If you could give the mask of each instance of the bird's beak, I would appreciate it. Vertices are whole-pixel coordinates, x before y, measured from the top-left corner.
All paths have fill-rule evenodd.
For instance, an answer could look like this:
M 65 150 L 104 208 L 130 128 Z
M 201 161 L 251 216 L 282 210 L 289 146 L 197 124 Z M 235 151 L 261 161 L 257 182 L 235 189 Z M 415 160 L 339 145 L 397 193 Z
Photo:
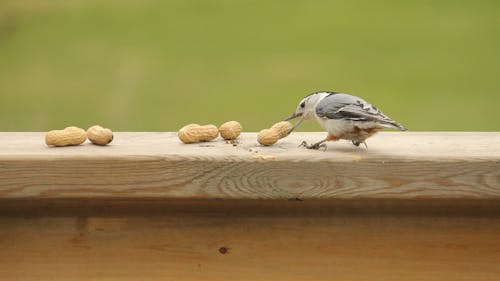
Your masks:
M 303 119 L 302 118 L 298 120 L 293 127 L 289 130 L 288 134 L 289 134 L 293 131 L 302 123 Z M 295 118 L 302 116 L 302 114 L 297 114 L 295 113 L 291 115 L 291 116 L 284 120 L 284 121 L 288 121 Z
M 302 114 L 297 114 L 295 113 L 293 114 L 289 117 L 284 120 L 284 121 L 288 121 L 298 117 L 302 116 Z
M 298 120 L 293 127 L 292 127 L 288 133 L 289 134 L 293 131 L 301 124 L 304 119 L 303 120 L 302 118 Z

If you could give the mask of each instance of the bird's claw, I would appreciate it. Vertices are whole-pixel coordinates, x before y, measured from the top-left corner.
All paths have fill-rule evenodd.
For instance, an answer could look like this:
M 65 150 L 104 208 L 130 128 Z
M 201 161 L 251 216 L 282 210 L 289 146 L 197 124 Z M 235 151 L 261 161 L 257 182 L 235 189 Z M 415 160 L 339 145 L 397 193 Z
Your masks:
M 359 147 L 361 143 L 362 144 L 364 145 L 367 150 L 368 148 L 368 147 L 365 141 L 362 142 L 358 141 L 354 141 L 353 139 L 352 143 L 356 146 Z
M 306 141 L 302 141 L 299 145 L 298 147 L 300 148 L 301 147 L 306 147 L 307 149 L 308 145 Z
M 317 143 L 309 145 L 306 141 L 304 141 L 298 146 L 300 147 L 304 147 L 308 149 L 320 150 L 318 149 L 323 148 L 323 151 L 326 151 L 327 147 L 327 145 L 323 143 Z

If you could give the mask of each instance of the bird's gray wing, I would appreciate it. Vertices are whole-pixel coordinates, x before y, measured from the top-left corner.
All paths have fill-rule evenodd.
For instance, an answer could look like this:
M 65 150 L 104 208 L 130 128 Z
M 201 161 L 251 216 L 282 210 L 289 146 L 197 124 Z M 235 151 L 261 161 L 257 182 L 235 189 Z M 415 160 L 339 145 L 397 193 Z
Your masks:
M 374 106 L 358 97 L 346 94 L 338 93 L 336 94 L 331 94 L 320 101 L 316 108 L 316 114 L 320 117 L 331 119 L 340 119 L 358 121 L 372 121 L 390 125 L 400 129 L 401 126 L 384 114 Z

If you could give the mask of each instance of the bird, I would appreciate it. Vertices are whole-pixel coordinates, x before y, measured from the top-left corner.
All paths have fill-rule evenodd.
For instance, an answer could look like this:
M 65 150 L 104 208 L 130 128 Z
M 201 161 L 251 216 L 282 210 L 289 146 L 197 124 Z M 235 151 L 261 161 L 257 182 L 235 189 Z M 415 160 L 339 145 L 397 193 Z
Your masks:
M 305 120 L 315 119 L 328 134 L 326 138 L 318 142 L 309 145 L 305 140 L 299 145 L 311 149 L 327 148 L 325 142 L 343 139 L 350 140 L 356 147 L 363 143 L 367 149 L 366 140 L 379 131 L 385 128 L 391 128 L 406 132 L 407 129 L 381 112 L 378 108 L 359 97 L 345 93 L 324 91 L 310 94 L 301 100 L 293 114 L 284 121 L 288 121 L 296 118 L 300 118 L 296 124 L 290 129 L 289 134 Z

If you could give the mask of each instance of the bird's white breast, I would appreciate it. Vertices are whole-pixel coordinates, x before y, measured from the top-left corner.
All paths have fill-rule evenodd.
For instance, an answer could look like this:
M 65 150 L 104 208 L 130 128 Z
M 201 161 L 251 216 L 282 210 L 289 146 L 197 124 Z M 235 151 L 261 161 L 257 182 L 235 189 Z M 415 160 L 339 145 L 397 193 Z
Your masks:
M 341 119 L 331 119 L 319 117 L 316 114 L 316 119 L 322 128 L 330 134 L 334 136 L 344 138 L 351 139 L 349 136 L 355 128 L 354 127 L 361 129 L 382 128 L 382 126 L 376 122 L 356 121 Z
M 324 118 L 316 116 L 316 119 L 322 128 L 326 131 L 332 135 L 336 136 L 340 136 L 353 129 L 352 125 L 353 127 L 352 121 L 343 120 L 339 119 L 332 119 Z

